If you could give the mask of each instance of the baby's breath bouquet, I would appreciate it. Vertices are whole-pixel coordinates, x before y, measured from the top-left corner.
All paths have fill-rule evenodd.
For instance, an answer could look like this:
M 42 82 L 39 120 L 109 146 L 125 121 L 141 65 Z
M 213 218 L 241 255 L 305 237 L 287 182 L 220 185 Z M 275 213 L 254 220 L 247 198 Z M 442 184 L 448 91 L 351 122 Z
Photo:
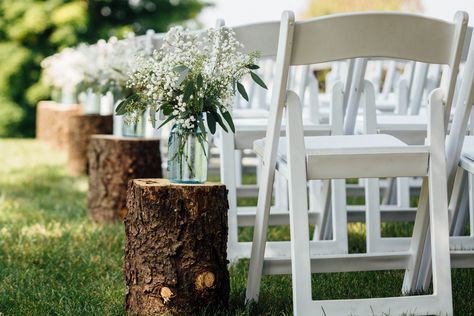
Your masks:
M 201 152 L 206 156 L 207 140 L 207 130 L 214 134 L 218 125 L 225 131 L 235 131 L 231 114 L 234 97 L 237 91 L 248 101 L 248 96 L 244 86 L 239 81 L 247 74 L 259 85 L 266 89 L 266 85 L 254 71 L 260 67 L 256 65 L 258 52 L 246 54 L 241 51 L 242 45 L 236 40 L 234 32 L 228 27 L 213 28 L 201 33 L 193 32 L 175 26 L 166 35 L 161 49 L 154 52 L 151 58 L 142 58 L 137 69 L 131 73 L 127 84 L 134 92 L 117 107 L 116 114 L 125 114 L 128 120 L 133 120 L 135 115 L 145 108 L 150 108 L 152 124 L 155 124 L 155 113 L 160 112 L 164 118 L 158 128 L 173 120 L 174 124 L 171 133 L 174 139 L 170 138 L 169 149 L 169 170 L 171 179 L 177 182 L 203 182 L 207 176 L 207 159 L 198 159 L 197 152 Z M 197 146 L 193 146 L 194 138 L 197 142 Z M 197 173 L 203 173 L 205 168 L 205 177 Z M 175 168 L 177 173 L 173 175 Z M 201 163 L 200 167 L 195 165 Z

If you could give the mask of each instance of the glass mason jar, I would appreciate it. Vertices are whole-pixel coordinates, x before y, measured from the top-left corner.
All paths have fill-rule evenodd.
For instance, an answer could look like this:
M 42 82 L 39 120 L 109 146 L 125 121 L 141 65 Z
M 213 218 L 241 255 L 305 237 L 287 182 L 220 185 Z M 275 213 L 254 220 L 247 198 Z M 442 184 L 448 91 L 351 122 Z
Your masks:
M 84 109 L 84 114 L 99 114 L 100 112 L 100 97 L 101 97 L 99 93 L 94 91 L 90 88 L 86 91 L 85 101 L 83 111 Z
M 129 137 L 144 137 L 145 135 L 146 121 L 145 113 L 140 114 L 135 122 L 128 122 L 125 120 L 123 120 L 122 129 L 122 136 Z
M 51 100 L 59 104 L 61 103 L 61 89 L 56 87 L 53 87 L 51 91 Z
M 61 94 L 60 103 L 64 105 L 69 105 L 76 104 L 77 102 L 75 95 L 76 94 L 73 87 L 63 87 L 61 91 Z
M 207 167 L 208 161 L 207 159 L 208 145 L 207 141 L 200 141 L 198 135 L 202 131 L 197 127 L 193 133 L 185 132 L 175 124 L 172 128 L 170 132 L 168 144 L 168 179 L 173 183 L 204 183 L 207 179 Z

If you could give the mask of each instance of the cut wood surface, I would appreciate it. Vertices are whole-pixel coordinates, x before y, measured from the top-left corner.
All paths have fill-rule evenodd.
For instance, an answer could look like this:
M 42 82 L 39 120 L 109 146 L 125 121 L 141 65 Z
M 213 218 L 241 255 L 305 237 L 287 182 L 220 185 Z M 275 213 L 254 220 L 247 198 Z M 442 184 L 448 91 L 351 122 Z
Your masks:
M 88 162 L 87 151 L 90 140 L 90 136 L 96 134 L 112 134 L 113 130 L 113 120 L 112 115 L 74 115 L 69 118 L 68 147 L 68 169 L 71 173 L 76 175 L 81 174 L 86 174 L 88 170 Z
M 201 185 L 188 185 L 172 184 L 166 179 L 137 179 L 129 182 L 127 201 L 128 211 L 125 220 L 126 241 L 124 270 L 127 289 L 126 296 L 126 311 L 133 314 L 191 314 L 207 308 L 222 308 L 227 306 L 230 287 L 227 266 L 227 214 L 228 210 L 227 191 L 224 185 L 216 183 L 208 183 Z
M 126 201 L 128 181 L 137 178 L 158 178 L 162 177 L 160 150 L 160 139 L 154 139 L 122 137 L 110 135 L 92 135 L 90 141 L 88 152 L 89 178 L 89 189 L 87 198 L 88 212 L 92 219 L 98 222 L 109 222 L 117 220 L 123 220 L 126 213 Z
M 67 150 L 68 144 L 69 123 L 69 119 L 71 116 L 80 114 L 82 110 L 80 105 L 62 105 L 52 101 L 40 101 L 37 106 L 36 123 L 36 139 L 51 145 L 55 148 L 62 150 Z

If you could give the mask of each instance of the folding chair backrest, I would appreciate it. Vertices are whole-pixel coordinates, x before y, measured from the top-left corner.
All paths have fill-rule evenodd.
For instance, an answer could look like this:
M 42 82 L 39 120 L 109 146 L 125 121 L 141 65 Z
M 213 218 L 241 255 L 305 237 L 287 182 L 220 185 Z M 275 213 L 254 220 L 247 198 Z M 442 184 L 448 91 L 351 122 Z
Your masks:
M 447 114 L 450 109 L 463 46 L 468 17 L 465 12 L 457 12 L 452 23 L 419 15 L 399 13 L 362 13 L 333 15 L 300 22 L 296 22 L 292 12 L 284 12 L 282 16 L 276 72 L 273 89 L 270 118 L 266 136 L 265 159 L 276 155 L 277 141 L 283 115 L 282 111 L 285 101 L 289 66 L 314 64 L 354 58 L 380 58 L 401 59 L 429 63 L 448 65 L 449 69 L 447 84 L 445 88 Z M 268 163 L 273 167 L 275 160 L 271 159 Z
M 244 25 L 232 27 L 232 29 L 235 33 L 238 40 L 244 44 L 243 51 L 247 53 L 255 51 L 260 52 L 260 56 L 263 58 L 275 57 L 277 53 L 279 32 L 280 28 L 280 21 L 271 21 L 273 22 L 268 22 Z
M 418 15 L 398 13 L 358 13 L 335 15 L 295 23 L 292 53 L 290 63 L 292 65 L 317 63 L 359 57 L 383 57 L 397 59 L 413 60 L 427 63 L 444 64 L 452 65 L 459 61 L 467 19 L 467 14 L 458 12 L 453 23 Z
M 239 42 L 243 44 L 242 51 L 246 53 L 255 52 L 255 51 L 259 52 L 261 61 L 269 60 L 274 60 L 277 54 L 280 29 L 280 21 L 271 21 L 269 22 L 258 23 L 236 26 L 232 27 L 233 32 L 234 31 Z M 257 89 L 257 98 L 252 98 L 255 85 L 252 85 L 250 89 L 249 94 L 252 100 L 250 102 L 256 101 L 261 103 L 262 99 L 263 99 L 261 95 L 265 95 L 265 91 Z M 262 75 L 267 83 L 270 83 L 272 79 L 272 71 L 268 71 L 267 69 L 262 69 Z M 305 87 L 309 84 L 309 82 L 298 77 L 299 91 L 305 91 Z M 300 69 L 300 72 L 307 73 L 309 68 L 305 67 L 304 69 Z M 266 66 L 274 67 L 274 63 L 265 63 Z M 223 21 L 221 19 L 221 25 L 223 25 Z
M 362 57 L 380 57 L 409 60 L 427 63 L 449 65 L 449 72 L 446 90 L 446 103 L 450 107 L 454 90 L 454 84 L 458 70 L 467 23 L 467 14 L 460 12 L 456 15 L 453 23 L 418 15 L 398 13 L 364 13 L 336 15 L 295 23 L 293 43 L 291 50 L 290 65 L 312 64 L 344 59 Z

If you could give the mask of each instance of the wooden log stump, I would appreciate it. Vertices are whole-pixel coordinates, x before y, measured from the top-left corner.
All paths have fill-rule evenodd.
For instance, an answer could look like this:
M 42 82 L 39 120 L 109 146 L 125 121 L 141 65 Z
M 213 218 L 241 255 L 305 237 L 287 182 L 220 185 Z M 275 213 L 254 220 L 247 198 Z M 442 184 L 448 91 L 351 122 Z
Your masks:
M 87 151 L 90 140 L 90 136 L 96 134 L 112 134 L 113 130 L 113 119 L 112 115 L 92 115 L 75 115 L 69 118 L 69 127 L 68 140 L 69 144 L 68 149 L 68 170 L 73 174 L 79 175 L 80 174 L 86 174 L 88 170 L 88 162 Z
M 36 115 L 36 138 L 40 141 L 49 144 L 55 148 L 62 150 L 67 150 L 68 144 L 69 123 L 69 119 L 71 116 L 78 115 L 83 111 L 80 105 L 62 105 L 52 101 L 40 101 L 37 106 Z
M 134 314 L 193 314 L 205 308 L 225 308 L 228 303 L 230 285 L 227 267 L 227 217 L 228 205 L 226 188 L 223 184 L 208 183 L 201 185 L 186 185 L 170 184 L 168 180 L 160 179 L 138 179 L 129 182 L 127 201 L 128 211 L 124 221 L 126 238 L 124 271 L 127 289 L 125 302 L 127 312 Z
M 160 150 L 160 143 L 159 139 L 153 139 L 122 137 L 110 135 L 92 135 L 90 141 L 88 152 L 89 178 L 89 189 L 87 198 L 88 212 L 92 219 L 98 222 L 111 222 L 117 220 L 123 220 L 126 213 L 126 201 L 128 181 L 137 178 L 158 178 L 162 177 Z

